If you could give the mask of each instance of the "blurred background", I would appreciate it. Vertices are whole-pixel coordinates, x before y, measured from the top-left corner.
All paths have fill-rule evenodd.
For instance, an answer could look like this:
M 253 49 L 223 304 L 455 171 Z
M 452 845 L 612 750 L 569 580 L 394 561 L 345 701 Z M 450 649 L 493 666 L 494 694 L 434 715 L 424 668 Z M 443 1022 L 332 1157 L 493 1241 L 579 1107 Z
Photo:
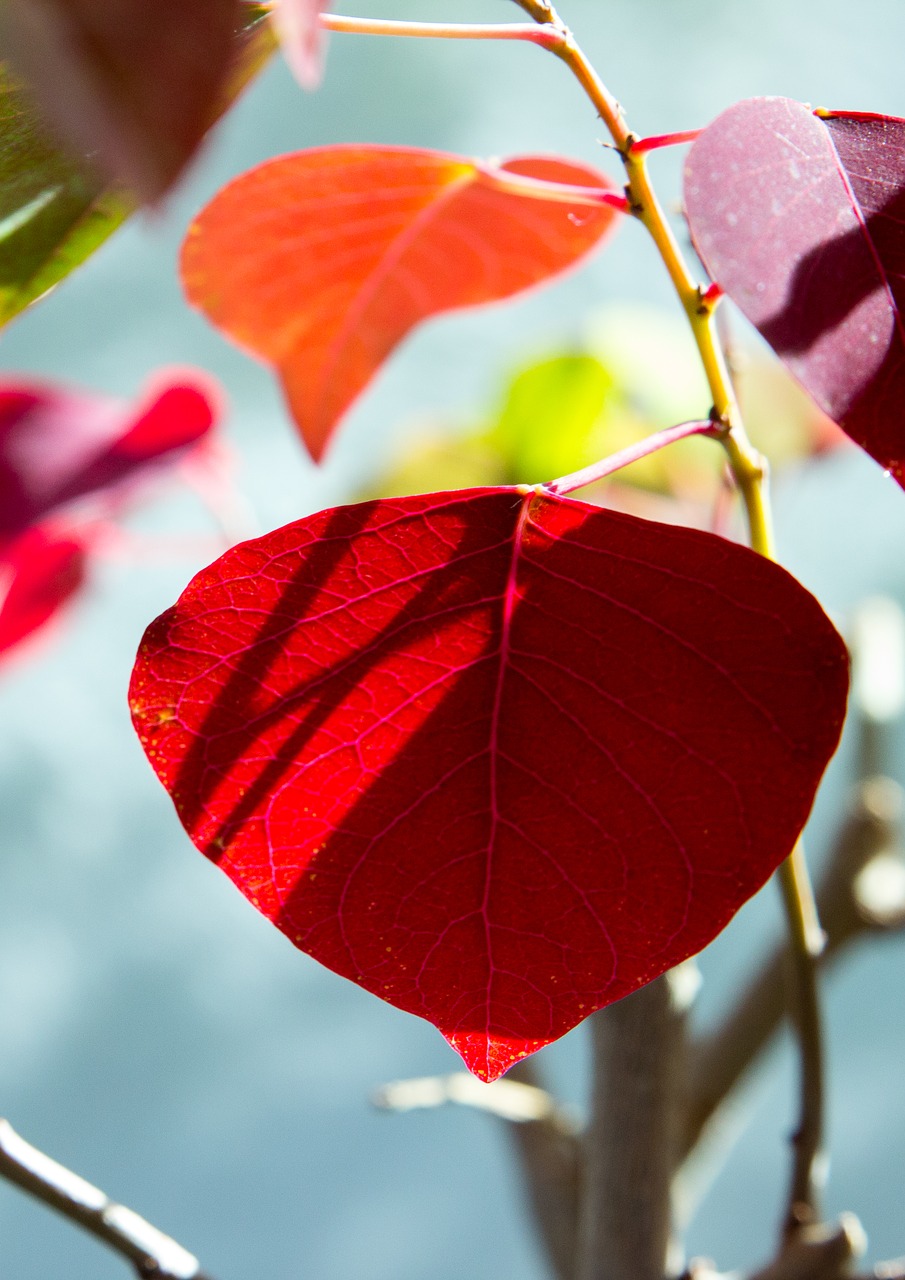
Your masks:
M 0 670 L 0 1110 L 24 1136 L 178 1238 L 218 1280 L 437 1280 L 545 1277 L 500 1123 L 464 1108 L 386 1115 L 369 1103 L 373 1089 L 387 1080 L 456 1070 L 457 1060 L 430 1025 L 391 1009 L 297 953 L 191 846 L 132 734 L 125 700 L 129 673 L 142 629 L 222 547 L 221 535 L 195 495 L 172 485 L 129 524 L 135 539 L 96 561 L 89 587 L 55 631 Z M 216 131 L 192 174 L 159 215 L 136 218 L 71 279 L 9 327 L 0 340 L 3 373 L 33 373 L 130 398 L 160 365 L 198 364 L 225 385 L 243 533 L 259 533 L 316 509 L 385 489 L 497 479 L 516 375 L 540 362 L 579 355 L 599 362 L 616 434 L 706 413 L 677 306 L 641 228 L 629 224 L 581 271 L 517 303 L 433 322 L 408 340 L 347 421 L 320 470 L 306 460 L 268 373 L 232 348 L 183 303 L 174 264 L 188 219 L 230 176 L 275 153 L 341 141 L 394 142 L 486 156 L 550 150 L 616 170 L 591 110 L 559 61 L 530 46 L 334 37 L 321 90 L 306 96 L 277 59 Z M 905 8 L 871 0 L 563 0 L 562 11 L 641 134 L 696 128 L 742 97 L 779 93 L 818 105 L 905 114 Z M 901 1150 L 905 1126 L 905 936 L 857 949 L 827 981 L 832 1167 L 827 1208 L 855 1210 L 868 1230 L 871 1259 L 905 1253 Z M 844 627 L 861 597 L 883 593 L 905 603 L 905 503 L 898 488 L 858 451 L 844 446 L 777 466 L 776 505 L 782 558 Z M 794 1122 L 795 1059 L 784 1041 L 744 1087 L 725 1164 L 688 1228 L 688 1248 L 727 1269 L 756 1263 L 771 1253 L 788 1171 L 787 1138 Z M 126 1273 L 121 1259 L 0 1183 L 0 1278 L 114 1280 Z M 704 956 L 696 1020 L 711 1026 L 782 927 L 777 893 L 769 886 Z M 366 16 L 502 21 L 520 17 L 504 0 L 357 0 L 355 11 Z M 818 862 L 846 800 L 854 751 L 850 742 L 831 768 L 816 809 L 808 844 Z M 821 429 L 784 387 L 750 398 L 764 441 L 781 417 L 807 454 Z M 580 1107 L 587 1084 L 586 1038 L 581 1027 L 542 1056 L 561 1096 Z M 699 465 L 689 454 L 688 472 L 645 482 L 680 487 L 685 515 L 695 520 Z M 682 150 L 653 157 L 662 194 L 677 203 Z M 886 768 L 903 782 L 903 733 L 891 730 Z M 732 329 L 750 367 L 762 359 L 739 318 Z M 578 446 L 592 449 L 602 429 L 598 412 Z

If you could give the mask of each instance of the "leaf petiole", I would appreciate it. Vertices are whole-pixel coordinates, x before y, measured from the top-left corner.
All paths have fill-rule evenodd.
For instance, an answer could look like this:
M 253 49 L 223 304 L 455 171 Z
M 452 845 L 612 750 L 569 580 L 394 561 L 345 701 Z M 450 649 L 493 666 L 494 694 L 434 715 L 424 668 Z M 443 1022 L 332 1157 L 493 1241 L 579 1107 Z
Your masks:
M 631 204 L 625 195 L 602 187 L 593 187 L 555 182 L 520 174 L 502 168 L 481 165 L 481 174 L 487 183 L 500 191 L 526 197 L 540 199 L 548 202 L 597 207 L 604 205 L 626 214 L 631 213 Z
M 478 40 L 487 39 L 527 41 L 548 49 L 555 49 L 563 40 L 563 34 L 558 28 L 526 23 L 478 24 L 425 22 L 402 20 L 377 19 L 321 13 L 318 20 L 321 27 L 332 32 L 384 36 Z
M 671 444 L 694 435 L 703 435 L 719 438 L 725 429 L 711 420 L 694 420 L 669 427 L 580 470 L 538 487 L 545 492 L 559 496 L 566 495 L 609 476 L 625 467 L 650 455 Z
M 631 143 L 631 150 L 636 154 L 649 152 L 658 149 L 694 142 L 702 133 L 704 129 L 695 129 L 633 139 Z

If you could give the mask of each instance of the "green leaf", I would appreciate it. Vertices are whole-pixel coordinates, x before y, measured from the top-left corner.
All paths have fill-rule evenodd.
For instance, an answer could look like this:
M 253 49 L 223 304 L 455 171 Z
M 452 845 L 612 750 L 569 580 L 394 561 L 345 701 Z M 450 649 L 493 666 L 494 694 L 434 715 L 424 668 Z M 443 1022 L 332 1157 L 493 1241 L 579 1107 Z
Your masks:
M 511 382 L 503 408 L 487 439 L 505 459 L 508 483 L 532 483 L 550 480 L 590 461 L 589 448 L 595 426 L 614 388 L 613 377 L 600 361 L 589 355 L 576 354 L 556 357 L 523 369 Z
M 0 327 L 63 279 L 95 251 L 138 205 L 135 197 L 122 186 L 108 182 L 86 159 L 63 151 L 42 124 L 24 91 L 7 67 L 0 65 Z M 275 45 L 263 5 L 251 4 L 243 7 L 242 24 L 237 34 L 237 59 L 217 115 L 223 113 L 266 60 Z
M 131 212 L 135 202 L 124 190 L 112 187 L 89 166 L 61 152 L 42 127 L 18 85 L 6 68 L 0 68 L 0 324 L 5 324 L 87 258 Z

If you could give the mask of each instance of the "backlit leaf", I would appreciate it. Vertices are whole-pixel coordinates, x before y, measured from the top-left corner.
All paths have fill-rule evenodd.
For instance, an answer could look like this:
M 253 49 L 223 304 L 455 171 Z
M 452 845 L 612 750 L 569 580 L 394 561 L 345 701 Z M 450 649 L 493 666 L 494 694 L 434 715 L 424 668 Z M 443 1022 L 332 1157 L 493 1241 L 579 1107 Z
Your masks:
M 212 381 L 194 371 L 174 371 L 157 377 L 137 403 L 130 404 L 111 397 L 66 389 L 46 382 L 0 380 L 0 541 L 17 536 L 56 508 L 88 494 L 135 481 L 162 464 L 170 464 L 209 432 L 219 413 L 219 395 Z
M 685 203 L 695 246 L 709 272 L 740 307 L 825 412 L 905 486 L 905 120 L 876 115 L 836 113 L 818 117 L 802 104 L 783 98 L 761 98 L 735 104 L 706 129 L 690 151 L 685 176 Z
M 48 136 L 6 68 L 0 67 L 0 325 L 6 322 L 59 281 L 96 249 L 121 223 L 135 204 L 123 189 L 112 187 L 94 169 L 62 152 Z
M 565 269 L 586 254 L 614 224 L 613 208 L 563 203 L 561 191 L 547 197 L 538 183 L 529 195 L 499 186 L 517 174 L 555 184 L 610 189 L 608 179 L 575 161 L 523 156 L 493 169 L 468 159 L 431 151 L 370 146 L 335 146 L 277 158 L 237 178 L 217 195 L 191 227 L 183 249 L 182 272 L 189 299 L 240 344 L 277 367 L 293 416 L 312 455 L 319 458 L 336 423 L 404 335 L 419 322 L 444 311 L 508 297 Z
M 846 650 L 816 601 L 781 568 L 710 534 L 651 523 L 533 491 L 505 487 L 386 500 L 326 511 L 234 548 L 199 575 L 143 638 L 131 685 L 132 716 L 148 756 L 193 840 L 298 947 L 396 1006 L 432 1020 L 478 1076 L 487 1080 L 707 944 L 788 853 L 810 809 L 816 785 L 839 737 L 847 686 Z

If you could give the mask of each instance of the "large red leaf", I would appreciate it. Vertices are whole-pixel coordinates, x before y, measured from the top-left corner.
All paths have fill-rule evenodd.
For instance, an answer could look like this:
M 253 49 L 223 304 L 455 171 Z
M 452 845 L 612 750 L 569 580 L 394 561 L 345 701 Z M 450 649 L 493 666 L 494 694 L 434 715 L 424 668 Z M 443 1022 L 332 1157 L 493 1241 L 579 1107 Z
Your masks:
M 501 189 L 498 174 L 520 175 L 554 184 L 610 189 L 609 180 L 583 164 L 545 157 L 521 157 L 494 169 L 469 159 L 432 151 L 370 146 L 335 146 L 273 159 L 233 181 L 204 209 L 190 229 L 183 249 L 182 272 L 188 298 L 236 341 L 277 367 L 294 417 L 313 457 L 319 458 L 336 423 L 396 345 L 414 325 L 440 312 L 508 297 L 565 269 L 586 254 L 614 224 L 613 208 L 565 203 L 556 188 L 548 199 L 537 185 L 532 195 Z
M 825 412 L 905 486 L 905 121 L 885 116 L 841 113 L 818 117 L 802 104 L 783 98 L 761 98 L 735 104 L 706 129 L 690 151 L 685 176 L 685 203 L 695 246 L 709 272 L 751 320 Z
M 196 371 L 176 370 L 158 375 L 135 405 L 110 397 L 70 389 L 39 381 L 0 381 L 0 541 L 17 535 L 59 506 L 90 493 L 131 482 L 162 465 L 169 465 L 206 435 L 218 417 L 220 396 L 213 381 Z
M 234 32 L 242 26 L 242 4 L 235 0 L 65 0 L 5 0 L 0 7 L 0 48 L 27 80 L 40 105 L 57 132 L 81 152 L 91 152 L 106 172 L 125 182 L 141 196 L 151 201 L 161 195 L 178 175 L 220 110 L 232 58 Z
M 150 625 L 140 648 L 130 693 L 137 733 L 192 839 L 297 946 L 393 1004 L 434 1022 L 475 1073 L 487 1080 L 708 943 L 791 850 L 838 737 L 844 713 L 848 663 L 842 643 L 815 600 L 782 569 L 710 534 L 649 523 L 560 498 L 505 487 L 380 501 L 323 512 L 233 549 L 194 578 L 175 606 Z

